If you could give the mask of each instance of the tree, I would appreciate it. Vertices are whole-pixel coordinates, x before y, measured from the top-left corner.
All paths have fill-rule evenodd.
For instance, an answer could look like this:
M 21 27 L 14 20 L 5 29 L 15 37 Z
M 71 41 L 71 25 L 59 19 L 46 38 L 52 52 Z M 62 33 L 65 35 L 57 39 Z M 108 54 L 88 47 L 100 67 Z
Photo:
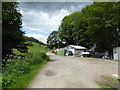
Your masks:
M 62 41 L 66 42 L 66 45 L 75 44 L 74 35 L 73 37 L 74 33 L 73 35 L 74 31 L 74 27 L 75 25 L 73 21 L 72 20 L 72 16 L 70 15 L 66 16 L 63 18 L 63 19 L 61 24 L 59 28 L 59 36 Z
M 93 4 L 88 6 L 83 9 L 82 8 L 82 13 L 84 13 L 87 17 L 88 25 L 87 30 L 88 28 L 88 32 L 91 37 L 91 38 L 96 45 L 98 49 L 99 52 L 109 51 L 111 55 L 113 47 L 115 47 L 117 44 L 118 38 L 117 40 L 119 30 L 118 32 L 117 30 L 117 29 L 120 30 L 120 15 L 119 17 L 120 10 L 119 12 L 120 8 L 120 2 L 109 2 L 111 3 L 105 2 L 99 2 L 101 3 L 96 2 L 94 3 Z
M 17 7 L 18 3 L 16 2 L 3 2 L 2 5 L 2 30 L 3 28 L 2 35 L 2 58 L 6 58 L 4 57 L 8 54 L 12 54 L 12 48 L 14 48 L 18 49 L 18 50 L 23 52 L 27 50 L 27 48 L 24 44 L 24 40 L 25 41 L 23 36 L 24 32 L 22 30 L 21 32 L 22 22 L 22 18 L 21 20 L 22 15 L 19 13 L 18 6 Z M 4 64 L 4 61 L 3 62 Z
M 66 43 L 66 45 L 71 45 L 69 44 L 75 45 L 79 45 L 84 46 L 88 48 L 91 48 L 89 47 L 93 44 L 92 43 L 89 36 L 86 32 L 88 24 L 86 20 L 86 18 L 83 13 L 79 12 L 75 12 L 75 13 L 70 14 L 72 15 L 66 16 L 64 17 L 60 26 L 59 31 L 60 34 L 59 35 L 60 39 L 65 41 Z
M 48 47 L 52 49 L 53 48 L 55 47 L 56 49 L 57 45 L 57 41 L 58 43 L 57 39 L 58 33 L 57 31 L 53 31 L 48 37 L 47 39 L 47 43 Z
M 48 36 L 47 40 L 47 44 L 49 48 L 54 49 L 52 48 L 57 48 L 64 47 L 64 45 L 62 41 L 60 39 L 58 33 L 59 35 L 58 31 L 54 31 Z

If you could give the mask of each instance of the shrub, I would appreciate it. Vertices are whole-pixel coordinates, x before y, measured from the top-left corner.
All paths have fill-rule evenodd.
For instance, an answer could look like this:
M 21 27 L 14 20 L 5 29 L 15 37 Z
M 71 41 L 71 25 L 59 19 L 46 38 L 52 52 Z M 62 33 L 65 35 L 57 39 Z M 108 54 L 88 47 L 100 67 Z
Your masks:
M 38 65 L 39 65 L 44 61 L 49 59 L 48 55 L 47 57 L 46 54 L 42 52 L 41 53 L 35 52 L 37 53 L 29 53 L 26 57 L 22 58 L 17 58 L 15 57 L 11 60 L 12 59 L 8 60 L 8 61 L 6 65 L 3 69 L 2 82 L 3 80 L 2 84 L 3 88 L 8 88 L 13 85 L 17 84 L 17 81 L 21 79 L 22 79 L 23 76 L 31 72 L 32 72 L 32 70 L 36 69 Z

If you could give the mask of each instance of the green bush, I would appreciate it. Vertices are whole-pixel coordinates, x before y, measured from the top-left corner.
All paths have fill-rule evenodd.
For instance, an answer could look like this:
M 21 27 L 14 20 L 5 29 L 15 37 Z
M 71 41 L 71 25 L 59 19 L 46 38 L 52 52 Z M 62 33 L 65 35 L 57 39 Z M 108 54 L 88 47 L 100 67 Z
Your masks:
M 2 75 L 0 73 L 0 90 L 2 90 Z
M 30 41 L 24 43 L 28 46 L 33 46 L 32 42 Z
M 14 85 L 18 85 L 17 84 L 20 79 L 21 81 L 22 79 L 24 76 L 24 75 L 28 74 L 37 68 L 37 66 L 41 64 L 43 62 L 48 60 L 49 58 L 46 54 L 42 52 L 41 53 L 37 53 L 38 52 L 34 53 L 29 53 L 26 57 L 22 58 L 18 58 L 14 57 L 11 61 L 11 58 L 3 69 L 2 79 L 3 83 L 2 81 L 2 87 L 4 88 L 8 88 Z

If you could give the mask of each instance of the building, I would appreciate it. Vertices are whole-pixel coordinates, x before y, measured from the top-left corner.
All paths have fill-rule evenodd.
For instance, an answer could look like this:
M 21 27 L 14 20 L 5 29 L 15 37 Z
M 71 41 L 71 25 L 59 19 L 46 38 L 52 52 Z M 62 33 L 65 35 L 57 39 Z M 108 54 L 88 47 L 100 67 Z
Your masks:
M 83 53 L 81 52 L 84 52 L 88 49 L 86 48 L 81 46 L 75 45 L 70 45 L 66 46 L 65 48 L 63 48 L 66 52 L 70 52 L 68 51 L 72 52 L 73 55 L 79 55 Z
M 117 48 L 113 48 L 113 59 L 116 60 L 120 60 L 120 47 L 115 47 Z

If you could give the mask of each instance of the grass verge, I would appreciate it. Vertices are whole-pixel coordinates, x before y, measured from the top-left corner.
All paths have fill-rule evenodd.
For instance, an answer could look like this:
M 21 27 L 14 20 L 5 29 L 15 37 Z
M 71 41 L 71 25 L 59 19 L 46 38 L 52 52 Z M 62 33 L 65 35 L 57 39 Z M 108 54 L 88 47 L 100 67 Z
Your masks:
M 101 82 L 96 81 L 96 82 L 100 87 L 105 88 L 111 88 L 111 87 Z
M 42 53 L 36 53 L 34 54 L 30 54 L 29 57 L 20 59 L 16 58 L 14 58 L 11 62 L 10 60 L 4 69 L 3 70 L 2 79 L 3 83 L 2 81 L 2 87 L 5 88 L 26 88 L 29 82 L 35 77 L 38 72 L 45 64 L 49 59 L 48 55 L 47 57 L 46 54 Z
M 117 90 L 118 86 L 118 80 L 109 76 L 102 75 L 102 77 L 100 81 L 96 81 L 97 84 L 105 90 L 109 90 L 107 89 L 112 90 Z
M 49 58 L 46 54 L 46 53 L 49 49 L 44 46 L 40 47 L 42 46 L 38 46 L 34 45 L 36 46 L 29 47 L 29 52 L 27 53 L 25 53 L 25 57 L 18 57 L 20 56 L 16 57 L 18 56 L 13 57 L 13 59 L 8 59 L 7 62 L 6 66 L 3 68 L 2 73 L 3 71 L 2 76 L 2 88 L 27 88 L 27 87 L 31 80 L 33 80 L 33 79 L 37 74 L 39 71 L 46 63 L 49 59 Z M 22 53 L 18 53 L 17 51 L 16 55 L 20 54 Z
M 43 66 L 47 63 L 47 61 L 43 61 L 40 65 L 36 65 L 35 67 L 38 67 L 29 73 L 27 74 L 25 74 L 22 78 L 22 80 L 20 79 L 17 80 L 18 83 L 9 87 L 10 88 L 27 88 L 30 82 L 34 79 L 37 74 L 38 74 L 39 70 L 41 70 Z
M 2 75 L 0 75 L 0 90 L 2 90 Z

